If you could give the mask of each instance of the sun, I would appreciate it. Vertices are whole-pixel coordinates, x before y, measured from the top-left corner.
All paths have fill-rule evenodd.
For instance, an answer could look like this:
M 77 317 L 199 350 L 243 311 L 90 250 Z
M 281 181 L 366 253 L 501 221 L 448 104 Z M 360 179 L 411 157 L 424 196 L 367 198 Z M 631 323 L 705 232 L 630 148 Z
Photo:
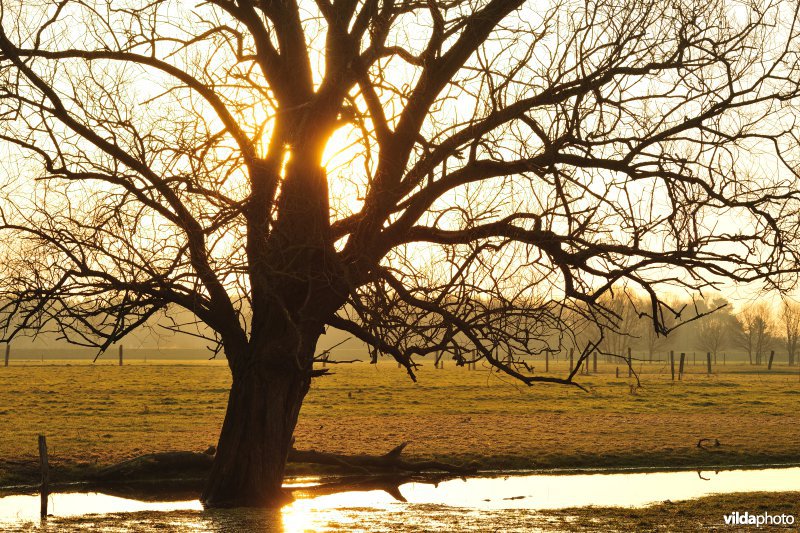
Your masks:
M 366 144 L 360 130 L 353 125 L 347 124 L 334 131 L 329 139 L 324 152 L 322 160 L 328 176 L 329 192 L 332 220 L 341 219 L 360 211 L 369 182 L 369 177 L 372 173 L 372 148 Z

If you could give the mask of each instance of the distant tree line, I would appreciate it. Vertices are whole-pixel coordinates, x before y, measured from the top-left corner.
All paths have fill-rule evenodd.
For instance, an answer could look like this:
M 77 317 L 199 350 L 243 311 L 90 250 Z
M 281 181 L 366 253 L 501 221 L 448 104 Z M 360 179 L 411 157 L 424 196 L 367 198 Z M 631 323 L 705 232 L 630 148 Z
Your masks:
M 648 300 L 631 292 L 623 290 L 607 297 L 606 306 L 616 314 L 617 327 L 605 332 L 597 347 L 599 352 L 612 355 L 626 355 L 628 348 L 650 359 L 655 359 L 670 351 L 710 353 L 714 359 L 725 352 L 743 354 L 749 363 L 755 365 L 766 364 L 771 351 L 786 355 L 791 366 L 799 362 L 798 354 L 800 335 L 800 304 L 785 299 L 778 306 L 763 300 L 733 305 L 720 295 L 709 296 L 698 300 L 683 300 L 676 298 L 669 302 L 670 311 L 659 318 L 669 330 L 666 335 L 657 333 L 652 326 L 653 319 L 647 306 Z M 588 331 L 576 337 L 576 345 L 580 346 L 593 335 Z

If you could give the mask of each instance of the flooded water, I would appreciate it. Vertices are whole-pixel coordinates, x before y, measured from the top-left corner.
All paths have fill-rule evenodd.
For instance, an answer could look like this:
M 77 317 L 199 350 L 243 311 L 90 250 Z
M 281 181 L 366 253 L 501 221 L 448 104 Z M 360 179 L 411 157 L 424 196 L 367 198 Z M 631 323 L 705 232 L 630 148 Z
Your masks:
M 800 467 L 750 470 L 658 472 L 642 473 L 543 474 L 451 479 L 437 483 L 416 481 L 397 485 L 387 480 L 324 483 L 315 478 L 298 479 L 286 486 L 293 489 L 296 500 L 278 511 L 204 511 L 198 500 L 166 501 L 145 501 L 95 493 L 62 493 L 50 495 L 49 508 L 52 515 L 44 529 L 56 531 L 66 530 L 113 529 L 196 531 L 275 530 L 287 531 L 370 530 L 426 530 L 453 527 L 455 520 L 460 529 L 482 529 L 525 530 L 527 522 L 540 510 L 589 506 L 639 507 L 668 500 L 686 500 L 717 493 L 800 490 Z M 17 495 L 0 498 L 0 530 L 39 529 L 39 495 Z

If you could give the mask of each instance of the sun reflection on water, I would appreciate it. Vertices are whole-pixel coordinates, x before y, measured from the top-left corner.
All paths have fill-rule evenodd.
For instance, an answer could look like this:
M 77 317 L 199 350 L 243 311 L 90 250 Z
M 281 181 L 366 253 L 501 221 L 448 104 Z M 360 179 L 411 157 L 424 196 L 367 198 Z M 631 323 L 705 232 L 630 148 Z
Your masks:
M 358 524 L 359 520 L 358 516 L 368 513 L 377 514 L 395 509 L 398 511 L 402 510 L 401 504 L 386 492 L 377 490 L 362 492 L 346 492 L 309 498 L 299 498 L 290 504 L 282 508 L 283 527 L 285 531 L 305 531 L 309 530 L 318 531 L 330 528 L 330 523 L 348 529 Z

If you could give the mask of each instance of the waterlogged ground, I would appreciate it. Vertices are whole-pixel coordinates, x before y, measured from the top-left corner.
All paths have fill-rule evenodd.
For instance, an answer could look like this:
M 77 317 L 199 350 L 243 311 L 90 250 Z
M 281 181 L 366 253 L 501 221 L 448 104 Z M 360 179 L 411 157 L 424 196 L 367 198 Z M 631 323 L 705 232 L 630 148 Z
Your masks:
M 381 453 L 404 441 L 412 441 L 406 452 L 411 458 L 434 458 L 454 462 L 478 461 L 485 468 L 513 468 L 725 465 L 797 462 L 800 457 L 800 381 L 796 369 L 778 365 L 769 373 L 765 367 L 718 365 L 713 376 L 705 376 L 705 366 L 689 366 L 682 382 L 671 382 L 667 364 L 639 364 L 643 388 L 632 390 L 633 379 L 615 376 L 616 365 L 600 364 L 598 374 L 579 378 L 591 392 L 560 386 L 519 387 L 485 368 L 471 371 L 448 364 L 444 370 L 421 367 L 416 385 L 393 362 L 333 366 L 334 375 L 315 380 L 302 412 L 296 433 L 297 447 L 347 453 Z M 12 366 L 0 369 L 0 484 L 13 482 L 19 464 L 35 465 L 37 435 L 46 433 L 56 476 L 70 468 L 104 465 L 144 453 L 172 450 L 200 451 L 215 443 L 223 417 L 230 379 L 224 362 L 190 364 L 136 363 L 121 367 L 79 362 L 40 365 L 12 361 Z M 719 447 L 697 448 L 699 438 L 719 439 Z M 551 363 L 551 375 L 566 371 L 566 362 Z
M 61 532 L 79 531 L 196 532 L 269 532 L 342 531 L 365 532 L 396 531 L 535 531 L 543 518 L 532 512 L 477 511 L 469 509 L 443 508 L 426 505 L 411 505 L 401 513 L 354 508 L 339 510 L 335 517 L 298 516 L 277 511 L 250 510 L 204 511 L 180 511 L 164 513 L 149 512 L 103 515 L 64 519 L 50 519 L 45 526 L 32 522 L 12 528 L 7 531 L 44 531 Z
M 386 532 L 398 531 L 419 532 L 428 531 L 583 532 L 587 531 L 620 532 L 644 532 L 772 531 L 784 529 L 794 531 L 795 527 L 779 528 L 732 527 L 724 525 L 724 516 L 734 511 L 800 517 L 800 492 L 784 493 L 761 493 L 731 494 L 678 502 L 665 502 L 642 508 L 598 507 L 571 508 L 545 511 L 518 510 L 477 510 L 466 507 L 445 507 L 434 505 L 406 505 L 402 512 L 353 507 L 336 510 L 336 514 L 324 516 L 287 511 L 241 510 L 150 512 L 125 513 L 63 518 L 51 518 L 44 524 L 34 521 L 19 524 L 4 531 L 76 532 L 96 531 L 179 532 L 282 532 L 327 531 Z
M 196 499 L 153 502 L 95 493 L 61 493 L 52 495 L 48 504 L 52 515 L 43 525 L 38 519 L 39 501 L 37 495 L 0 497 L 0 530 L 205 531 L 419 531 L 448 530 L 470 531 L 595 530 L 690 530 L 722 525 L 725 516 L 735 512 L 787 516 L 797 520 L 798 494 L 800 487 L 800 468 L 781 469 L 710 472 L 673 472 L 504 476 L 441 480 L 421 479 L 403 484 L 371 483 L 368 489 L 356 490 L 352 479 L 344 492 L 328 491 L 332 483 L 314 479 L 298 480 L 293 484 L 296 501 L 280 510 L 204 511 Z M 733 493 L 722 496 L 715 492 Z

